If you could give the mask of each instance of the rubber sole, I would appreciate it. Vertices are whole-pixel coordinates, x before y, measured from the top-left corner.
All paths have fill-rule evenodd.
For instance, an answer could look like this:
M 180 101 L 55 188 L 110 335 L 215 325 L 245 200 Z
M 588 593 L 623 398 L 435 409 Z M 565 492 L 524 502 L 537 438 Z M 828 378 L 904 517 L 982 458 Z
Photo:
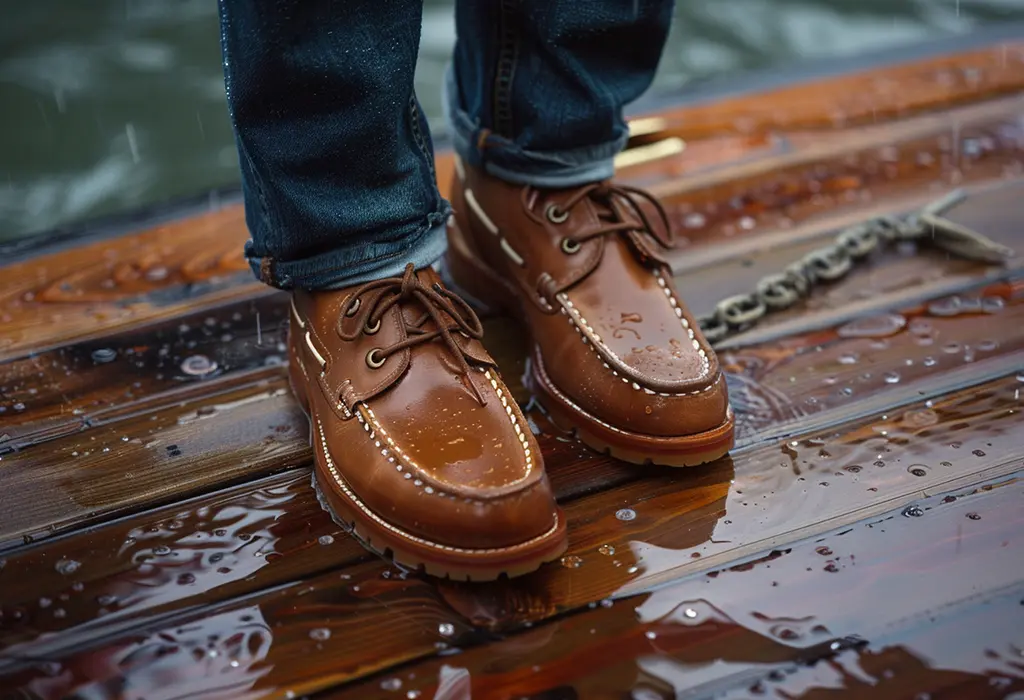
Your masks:
M 322 508 L 366 549 L 406 570 L 422 572 L 435 577 L 471 581 L 487 581 L 505 577 L 512 578 L 533 572 L 545 563 L 556 560 L 564 554 L 568 544 L 564 517 L 560 510 L 556 510 L 554 523 L 548 531 L 529 541 L 504 547 L 485 549 L 461 548 L 431 541 L 403 530 L 387 522 L 362 501 L 338 475 L 336 485 L 329 482 L 335 479 L 329 467 L 333 460 L 319 428 L 318 419 L 312 414 L 303 381 L 294 374 L 297 361 L 292 354 L 289 364 L 289 380 L 294 394 L 310 422 L 310 440 L 316 462 L 312 483 Z
M 588 447 L 630 463 L 680 467 L 698 466 L 719 459 L 734 447 L 734 418 L 730 408 L 723 424 L 711 430 L 691 435 L 663 437 L 631 432 L 609 425 L 574 403 L 548 376 L 538 349 L 531 339 L 531 355 L 523 382 L 557 426 L 572 433 Z M 450 220 L 448 231 L 449 246 L 444 274 L 454 290 L 471 302 L 482 302 L 486 307 L 501 309 L 523 320 L 524 315 L 518 299 L 518 291 L 487 265 L 464 234 L 456 220 Z

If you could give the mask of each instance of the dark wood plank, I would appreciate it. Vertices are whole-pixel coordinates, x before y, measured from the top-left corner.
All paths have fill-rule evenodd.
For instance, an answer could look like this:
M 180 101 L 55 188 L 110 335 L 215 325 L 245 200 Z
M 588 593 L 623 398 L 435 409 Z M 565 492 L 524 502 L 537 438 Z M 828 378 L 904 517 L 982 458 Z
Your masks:
M 384 564 L 371 562 L 207 608 L 191 610 L 96 641 L 101 646 L 45 656 L 61 664 L 48 669 L 59 678 L 63 692 L 94 690 L 108 680 L 140 692 L 155 672 L 165 679 L 185 678 L 202 654 L 215 650 L 217 661 L 202 660 L 211 676 L 235 658 L 240 672 L 224 671 L 242 687 L 305 693 L 439 651 L 437 644 L 472 644 L 485 630 L 513 628 L 581 608 L 612 595 L 624 595 L 812 536 L 916 502 L 922 493 L 950 489 L 1020 469 L 1021 449 L 1018 378 L 1013 377 L 913 409 L 935 411 L 940 421 L 924 428 L 909 419 L 870 417 L 829 434 L 809 435 L 783 452 L 768 444 L 705 469 L 686 472 L 649 472 L 643 482 L 634 481 L 572 501 L 567 505 L 572 547 L 562 566 L 549 566 L 529 578 L 486 586 L 466 586 L 407 578 Z M 248 635 L 254 618 L 274 642 L 261 644 L 255 657 L 225 641 Z M 29 683 L 47 668 L 24 668 L 24 654 L 6 679 L 12 688 Z M 960 425 L 959 434 L 972 434 L 978 442 L 951 447 L 942 431 Z M 108 676 L 89 670 L 89 658 L 112 670 Z M 331 635 L 313 631 L 326 626 Z
M 920 500 L 921 516 L 907 517 L 896 511 L 725 569 L 715 570 L 648 593 L 608 601 L 580 613 L 490 643 L 475 644 L 460 654 L 389 670 L 363 682 L 316 698 L 394 697 L 393 689 L 428 698 L 456 672 L 475 697 L 698 698 L 723 697 L 915 697 L 922 692 L 937 693 L 931 697 L 1002 697 L 1024 687 L 1024 664 L 1020 658 L 1019 632 L 1024 621 L 1024 537 L 1024 485 L 1018 477 L 964 492 Z M 829 687 L 870 693 L 823 693 Z
M 34 444 L 168 406 L 221 393 L 258 380 L 281 376 L 280 366 L 286 361 L 287 297 L 283 293 L 176 318 L 163 323 L 54 349 L 4 364 L 0 394 L 3 427 L 0 431 L 0 453 L 23 450 Z
M 0 613 L 0 647 L 12 656 L 48 654 L 86 644 L 91 637 L 104 637 L 195 606 L 228 600 L 374 558 L 338 528 L 320 506 L 310 484 L 310 469 L 299 468 L 87 529 L 32 547 L 24 547 L 0 560 L 0 587 L 4 592 Z M 631 467 L 586 451 L 578 443 L 559 440 L 552 433 L 542 438 L 553 488 L 563 504 L 600 488 L 608 488 L 640 477 Z

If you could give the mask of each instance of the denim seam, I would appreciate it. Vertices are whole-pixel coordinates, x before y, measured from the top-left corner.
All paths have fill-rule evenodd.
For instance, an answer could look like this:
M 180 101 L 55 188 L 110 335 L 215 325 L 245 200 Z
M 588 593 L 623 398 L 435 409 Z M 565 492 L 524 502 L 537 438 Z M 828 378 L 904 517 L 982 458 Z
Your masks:
M 430 149 L 428 147 L 420 125 L 420 114 L 415 95 L 410 98 L 410 113 L 412 134 L 418 148 L 426 161 L 432 177 L 436 179 L 435 166 L 433 156 Z
M 514 123 L 512 105 L 512 87 L 519 54 L 519 36 L 518 29 L 512 21 L 514 12 L 517 8 L 518 0 L 501 0 L 499 13 L 499 49 L 496 66 L 493 98 L 494 120 L 494 130 L 500 135 L 511 138 L 514 133 Z

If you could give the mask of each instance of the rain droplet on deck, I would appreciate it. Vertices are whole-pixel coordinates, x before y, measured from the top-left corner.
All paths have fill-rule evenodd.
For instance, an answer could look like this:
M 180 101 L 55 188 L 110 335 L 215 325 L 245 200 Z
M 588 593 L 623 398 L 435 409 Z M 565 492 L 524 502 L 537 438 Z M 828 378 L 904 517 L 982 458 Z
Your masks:
M 894 384 L 900 382 L 900 376 L 897 372 L 893 371 L 889 371 L 883 375 L 884 381 L 889 384 Z
M 836 332 L 841 338 L 882 338 L 893 335 L 903 329 L 907 322 L 904 316 L 897 314 L 880 314 L 882 315 L 871 316 L 855 320 L 840 327 Z
M 455 626 L 451 623 L 440 623 L 438 626 L 438 633 L 442 636 L 447 637 L 451 637 L 455 632 Z
M 821 546 L 816 548 L 816 552 L 820 555 L 825 556 L 830 556 L 834 553 L 829 547 L 825 546 Z
M 697 213 L 691 213 L 686 216 L 683 221 L 683 226 L 690 229 L 701 228 L 706 224 L 706 218 L 703 214 Z
M 982 518 L 981 517 L 978 513 L 974 512 L 969 512 L 966 517 L 973 520 L 979 520 Z
M 177 583 L 180 585 L 189 585 L 195 582 L 195 575 L 188 573 L 183 573 L 177 577 Z
M 396 677 L 392 677 L 381 681 L 380 685 L 381 689 L 388 691 L 395 691 L 399 690 L 402 686 L 402 680 Z
M 309 632 L 309 637 L 317 641 L 324 641 L 330 638 L 331 634 L 330 630 L 326 628 L 315 628 Z
M 563 567 L 573 569 L 578 568 L 582 565 L 583 561 L 579 556 L 570 555 L 562 557 L 560 561 Z
M 926 465 L 916 464 L 908 467 L 908 472 L 915 476 L 919 477 L 923 477 L 927 475 L 927 471 L 928 467 Z
M 215 371 L 218 367 L 217 363 L 204 355 L 194 355 L 185 359 L 181 364 L 181 370 L 186 374 L 192 376 L 202 376 Z
M 115 360 L 117 356 L 117 352 L 110 348 L 102 348 L 92 351 L 91 357 L 94 363 L 98 364 L 107 363 Z
M 652 640 L 656 639 L 657 635 L 654 631 L 645 631 L 645 636 L 648 640 Z
M 629 508 L 619 509 L 615 514 L 615 517 L 619 520 L 625 522 L 631 521 L 635 519 L 636 515 L 635 511 Z
M 983 297 L 981 300 L 981 309 L 987 313 L 996 313 L 1002 310 L 1005 306 L 1004 300 L 1000 297 Z
M 972 451 L 972 454 L 976 456 L 981 457 L 985 456 L 986 454 L 985 452 L 979 449 L 977 449 Z
M 916 505 L 912 505 L 914 506 L 909 506 L 902 511 L 902 515 L 905 517 L 920 517 L 924 515 L 924 510 Z
M 62 575 L 68 575 L 72 574 L 80 568 L 80 563 L 77 561 L 69 559 L 62 559 L 56 563 L 55 570 Z
M 414 700 L 420 697 L 421 693 L 419 690 L 413 689 L 406 692 L 406 697 L 410 700 Z
M 614 555 L 616 550 L 612 545 L 606 544 L 599 547 L 598 550 L 601 554 L 608 556 Z
M 828 562 L 824 567 L 824 571 L 831 573 L 838 573 L 839 569 L 838 565 L 834 562 Z
M 164 555 L 170 554 L 171 550 L 169 546 L 165 545 L 159 545 L 153 549 L 154 554 L 163 556 Z
M 318 538 L 319 544 L 325 546 L 333 544 L 334 540 L 333 536 L 329 535 L 323 535 Z
M 840 364 L 849 365 L 856 364 L 859 358 L 858 354 L 850 352 L 852 353 L 844 353 L 839 356 L 838 360 Z

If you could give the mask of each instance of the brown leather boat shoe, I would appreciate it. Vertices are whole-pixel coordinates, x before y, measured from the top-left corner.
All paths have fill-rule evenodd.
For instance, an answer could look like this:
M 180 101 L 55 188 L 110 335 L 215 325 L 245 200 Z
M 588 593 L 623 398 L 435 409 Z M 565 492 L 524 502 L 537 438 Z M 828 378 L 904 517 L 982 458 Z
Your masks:
M 562 555 L 567 544 L 564 518 L 555 502 L 539 449 L 522 414 L 499 377 L 494 362 L 480 342 L 483 327 L 466 302 L 444 288 L 433 269 L 414 271 L 410 264 L 403 277 L 383 279 L 339 291 L 294 292 L 289 341 L 289 373 L 294 392 L 310 417 L 315 464 L 314 483 L 327 510 L 366 546 L 404 566 L 455 579 L 485 580 L 526 573 Z
M 449 226 L 448 267 L 455 284 L 477 300 L 507 310 L 523 320 L 532 337 L 531 363 L 525 380 L 557 425 L 574 431 L 582 442 L 630 462 L 684 466 L 699 465 L 724 455 L 733 446 L 733 418 L 728 402 L 726 384 L 714 353 L 678 295 L 662 251 L 671 246 L 671 230 L 663 207 L 651 196 L 636 189 L 605 182 L 564 190 L 548 190 L 509 184 L 459 162 L 451 200 L 457 214 Z

